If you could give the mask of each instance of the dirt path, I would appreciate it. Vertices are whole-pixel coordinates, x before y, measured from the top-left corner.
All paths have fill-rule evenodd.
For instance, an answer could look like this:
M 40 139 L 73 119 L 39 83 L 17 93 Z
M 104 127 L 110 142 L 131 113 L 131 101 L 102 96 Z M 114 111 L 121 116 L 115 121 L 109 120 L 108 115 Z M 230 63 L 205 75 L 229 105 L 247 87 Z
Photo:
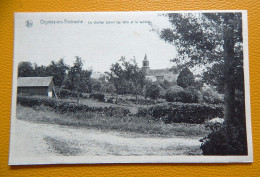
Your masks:
M 51 124 L 39 124 L 20 120 L 16 120 L 16 127 L 14 142 L 15 149 L 14 155 L 21 156 L 40 156 L 53 155 L 68 156 L 106 155 L 182 155 L 187 155 L 191 152 L 200 153 L 199 149 L 200 143 L 199 141 L 200 137 L 194 138 L 174 137 L 154 137 L 131 133 L 124 133 L 108 131 L 108 132 L 86 128 L 75 128 Z

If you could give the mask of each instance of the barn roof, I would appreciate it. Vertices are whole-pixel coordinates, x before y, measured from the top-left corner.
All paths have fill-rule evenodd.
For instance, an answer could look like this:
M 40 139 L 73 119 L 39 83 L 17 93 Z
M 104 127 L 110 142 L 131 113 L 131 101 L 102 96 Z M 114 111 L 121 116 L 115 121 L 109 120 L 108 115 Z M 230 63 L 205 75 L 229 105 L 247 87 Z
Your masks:
M 49 86 L 52 81 L 53 77 L 54 76 L 49 76 L 51 77 L 19 77 L 18 80 L 17 86 L 20 87 L 36 87 Z

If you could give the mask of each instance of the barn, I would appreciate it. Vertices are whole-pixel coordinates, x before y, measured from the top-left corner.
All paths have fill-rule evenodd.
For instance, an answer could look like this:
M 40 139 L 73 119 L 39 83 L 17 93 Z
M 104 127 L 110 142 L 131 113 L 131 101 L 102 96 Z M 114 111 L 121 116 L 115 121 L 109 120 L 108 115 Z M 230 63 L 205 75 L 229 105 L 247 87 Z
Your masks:
M 53 76 L 49 77 L 19 77 L 18 80 L 17 87 L 17 91 L 18 95 L 36 95 L 52 97 L 56 96 L 54 88 Z

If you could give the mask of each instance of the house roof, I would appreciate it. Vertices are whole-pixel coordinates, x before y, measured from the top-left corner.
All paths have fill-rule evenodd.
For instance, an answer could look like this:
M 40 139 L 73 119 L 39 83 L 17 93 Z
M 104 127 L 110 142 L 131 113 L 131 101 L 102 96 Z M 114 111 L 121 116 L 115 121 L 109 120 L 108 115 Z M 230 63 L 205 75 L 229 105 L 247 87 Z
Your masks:
M 53 77 L 54 76 L 49 76 L 51 77 L 19 77 L 18 80 L 17 86 L 20 87 L 36 87 L 49 86 L 52 81 Z
M 92 72 L 92 73 L 90 77 L 94 79 L 99 79 L 101 77 L 106 76 L 106 73 L 98 72 Z
M 169 74 L 170 72 L 170 70 L 168 69 L 151 69 L 147 75 L 150 76 L 164 76 L 165 74 Z

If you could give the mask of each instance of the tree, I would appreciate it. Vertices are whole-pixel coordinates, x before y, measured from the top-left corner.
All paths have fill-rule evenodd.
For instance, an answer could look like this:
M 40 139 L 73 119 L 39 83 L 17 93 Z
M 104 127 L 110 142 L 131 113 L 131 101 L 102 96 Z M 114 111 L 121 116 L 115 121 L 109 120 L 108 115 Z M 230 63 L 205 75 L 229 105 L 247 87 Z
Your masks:
M 95 79 L 91 79 L 91 83 L 92 87 L 91 90 L 96 92 L 100 92 L 101 91 L 102 83 L 98 81 Z
M 47 67 L 43 65 L 39 66 L 36 64 L 34 64 L 34 66 L 29 62 L 23 62 L 19 63 L 18 70 L 18 77 L 42 77 L 53 76 L 54 85 L 58 87 L 61 87 L 66 76 L 66 73 L 69 67 L 65 64 L 63 59 L 60 59 L 58 62 L 52 61 L 51 62 Z
M 225 98 L 225 117 L 226 123 L 231 124 L 236 122 L 234 113 L 236 108 L 235 101 L 235 90 L 241 89 L 241 83 L 243 83 L 243 70 L 242 64 L 243 60 L 242 49 L 242 13 L 214 13 L 192 14 L 191 13 L 185 14 L 179 14 L 176 13 L 172 14 L 168 14 L 169 20 L 174 28 L 161 30 L 161 38 L 168 42 L 173 43 L 176 47 L 179 55 L 173 60 L 179 64 L 185 64 L 186 66 L 205 65 L 208 72 L 205 73 L 212 73 L 210 74 L 205 74 L 204 79 L 205 80 L 212 84 L 216 84 L 216 86 L 224 88 Z M 220 73 L 211 75 L 216 68 L 224 68 Z M 239 84 L 235 83 L 238 81 L 233 79 L 239 79 Z M 223 80 L 223 83 L 218 81 Z
M 66 73 L 69 67 L 65 64 L 63 59 L 61 59 L 57 62 L 53 61 L 51 61 L 50 65 L 46 67 L 46 75 L 51 76 L 53 76 L 54 85 L 58 87 L 61 87 L 66 76 Z
M 110 93 L 114 94 L 115 90 L 116 90 L 114 85 L 110 83 L 107 83 L 106 86 L 106 91 Z
M 34 66 L 34 76 L 40 77 L 44 77 L 49 76 L 46 71 L 46 67 L 42 65 L 40 66 L 39 67 L 36 63 Z
M 116 104 L 118 100 L 118 94 L 124 94 L 125 92 L 129 92 L 135 95 L 136 97 L 136 102 L 138 98 L 138 94 L 142 93 L 142 89 L 144 88 L 145 82 L 145 75 L 141 69 L 138 66 L 135 60 L 127 61 L 126 62 L 125 57 L 121 57 L 121 58 L 118 63 L 112 64 L 112 65 L 110 69 L 110 73 L 107 73 L 109 77 L 109 81 L 115 86 L 115 89 L 117 94 L 116 99 Z
M 34 75 L 34 69 L 32 63 L 28 62 L 20 62 L 18 66 L 18 77 L 33 77 Z
M 124 81 L 125 79 L 123 74 L 123 70 L 122 66 L 119 63 L 115 63 L 114 65 L 113 63 L 110 69 L 111 72 L 109 74 L 107 71 L 107 73 L 109 77 L 109 82 L 110 82 L 115 86 L 116 94 L 116 105 L 118 102 L 118 94 L 120 93 L 121 89 L 123 86 Z
M 136 61 L 135 60 L 131 60 L 131 62 L 128 62 L 124 60 L 121 61 L 123 61 L 122 64 L 124 68 L 126 82 L 129 89 L 130 88 L 131 93 L 135 95 L 136 98 L 136 102 L 138 102 L 138 95 L 140 95 L 143 91 L 143 90 L 145 83 L 146 79 L 145 78 L 145 74 L 138 66 Z
M 224 114 L 226 127 L 235 126 L 241 131 L 245 131 L 244 98 L 244 93 L 243 60 L 242 25 L 242 13 L 206 13 L 198 14 L 193 13 L 179 14 L 176 13 L 167 15 L 172 26 L 172 28 L 162 30 L 160 37 L 166 41 L 174 44 L 178 52 L 178 56 L 173 60 L 180 65 L 192 66 L 205 66 L 206 71 L 203 77 L 204 81 L 218 87 L 218 90 L 224 92 L 224 97 L 225 109 Z M 227 128 L 226 131 L 228 134 L 231 128 Z M 232 137 L 237 140 L 238 137 Z
M 146 92 L 145 96 L 148 97 L 149 97 L 154 100 L 157 100 L 160 95 L 161 89 L 160 85 L 156 82 L 150 82 L 148 85 L 147 83 Z
M 67 78 L 65 82 L 65 87 L 69 90 L 73 91 L 77 93 L 77 102 L 79 103 L 80 94 L 87 91 L 88 90 L 88 86 L 90 82 L 90 77 L 92 73 L 92 71 L 84 70 L 83 67 L 83 63 L 81 58 L 77 56 L 75 61 L 74 64 L 69 70 Z
M 184 88 L 184 89 L 190 86 L 194 85 L 194 81 L 195 83 L 193 74 L 186 66 L 179 74 L 177 78 L 177 82 L 178 86 L 180 86 Z

